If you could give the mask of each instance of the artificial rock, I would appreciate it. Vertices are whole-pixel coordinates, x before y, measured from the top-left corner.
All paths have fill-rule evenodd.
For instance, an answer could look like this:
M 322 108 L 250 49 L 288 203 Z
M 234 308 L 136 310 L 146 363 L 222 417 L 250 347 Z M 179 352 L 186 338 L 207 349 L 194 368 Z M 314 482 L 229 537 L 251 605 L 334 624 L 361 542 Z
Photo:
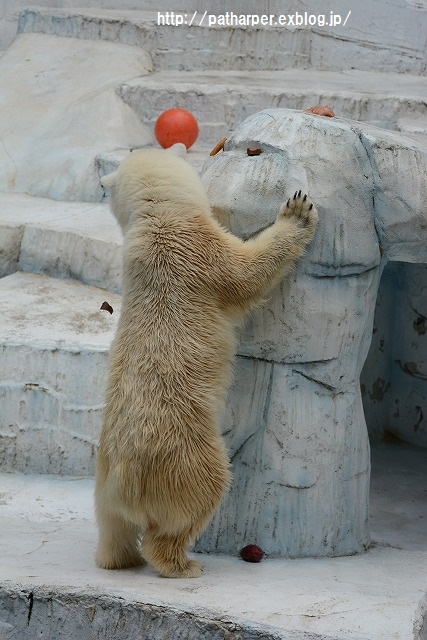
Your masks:
M 389 259 L 427 263 L 427 151 L 401 135 L 354 122 L 280 109 L 268 109 L 246 119 L 229 138 L 222 153 L 207 160 L 201 173 L 215 214 L 233 233 L 248 238 L 273 221 L 281 203 L 299 189 L 309 194 L 320 214 L 315 238 L 293 273 L 272 292 L 266 303 L 253 314 L 241 332 L 234 381 L 223 422 L 223 431 L 230 449 L 234 479 L 231 490 L 195 549 L 199 551 L 233 553 L 245 543 L 257 544 L 272 556 L 314 556 L 350 554 L 363 551 L 369 544 L 368 521 L 368 499 L 370 468 L 369 444 L 360 388 L 360 376 L 371 342 L 376 300 L 382 272 Z M 249 146 L 261 149 L 260 155 L 247 156 Z

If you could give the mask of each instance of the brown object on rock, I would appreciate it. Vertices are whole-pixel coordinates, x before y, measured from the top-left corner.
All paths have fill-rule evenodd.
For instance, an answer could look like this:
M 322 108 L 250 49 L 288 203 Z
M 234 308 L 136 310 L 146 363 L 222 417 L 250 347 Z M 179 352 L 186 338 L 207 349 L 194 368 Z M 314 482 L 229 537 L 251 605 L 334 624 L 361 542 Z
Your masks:
M 101 310 L 105 310 L 109 312 L 111 314 L 113 314 L 113 308 L 108 302 L 104 301 L 101 306 L 100 308 Z
M 212 150 L 210 153 L 210 156 L 212 156 L 216 155 L 219 151 L 223 150 L 225 142 L 227 141 L 227 137 L 226 137 L 222 139 L 217 143 L 217 144 Z
M 256 563 L 260 562 L 264 555 L 263 551 L 260 547 L 256 545 L 251 544 L 241 548 L 240 555 L 242 559 L 248 562 Z
M 261 154 L 262 152 L 260 148 L 247 148 L 247 155 L 250 156 L 257 156 Z
M 322 105 L 316 105 L 318 106 L 311 107 L 305 110 L 304 109 L 304 113 L 308 113 L 329 117 L 333 117 L 336 115 L 333 111 L 329 106 L 325 105 L 321 106 Z

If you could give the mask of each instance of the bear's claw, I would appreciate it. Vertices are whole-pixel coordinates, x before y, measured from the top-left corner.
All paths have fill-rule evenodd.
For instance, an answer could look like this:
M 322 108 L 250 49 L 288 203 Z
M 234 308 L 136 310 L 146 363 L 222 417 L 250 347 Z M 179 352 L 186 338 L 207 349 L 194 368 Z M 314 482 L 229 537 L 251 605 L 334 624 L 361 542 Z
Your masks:
M 302 190 L 295 191 L 293 198 L 289 198 L 286 203 L 283 204 L 280 210 L 279 215 L 289 219 L 294 219 L 307 228 L 315 225 L 317 221 L 317 212 L 307 194 L 302 195 Z

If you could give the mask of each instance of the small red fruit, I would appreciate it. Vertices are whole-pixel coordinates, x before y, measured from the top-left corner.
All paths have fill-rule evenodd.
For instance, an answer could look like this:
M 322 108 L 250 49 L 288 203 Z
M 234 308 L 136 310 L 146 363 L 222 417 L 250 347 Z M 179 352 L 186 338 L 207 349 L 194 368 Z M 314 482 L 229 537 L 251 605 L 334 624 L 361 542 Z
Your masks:
M 260 562 L 264 555 L 263 551 L 260 547 L 256 545 L 251 544 L 241 548 L 240 555 L 242 559 L 248 562 L 256 563 Z
M 177 143 L 183 143 L 188 150 L 197 139 L 199 130 L 197 121 L 191 113 L 183 109 L 173 108 L 164 112 L 157 118 L 154 129 L 155 136 L 160 145 L 164 148 L 168 148 Z

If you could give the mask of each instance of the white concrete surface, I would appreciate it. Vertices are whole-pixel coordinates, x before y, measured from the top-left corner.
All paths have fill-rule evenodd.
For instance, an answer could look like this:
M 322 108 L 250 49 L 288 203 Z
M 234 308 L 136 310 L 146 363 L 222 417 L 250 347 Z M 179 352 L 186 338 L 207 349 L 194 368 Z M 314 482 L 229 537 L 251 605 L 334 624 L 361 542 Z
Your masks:
M 373 68 L 368 71 L 349 69 L 341 72 L 326 70 L 301 69 L 240 71 L 161 71 L 123 83 L 119 91 L 121 96 L 147 125 L 152 127 L 161 110 L 175 106 L 189 110 L 200 120 L 200 143 L 212 146 L 219 140 L 228 135 L 247 117 L 265 108 L 279 107 L 303 110 L 313 105 L 328 104 L 338 117 L 366 122 L 389 129 L 401 128 L 406 133 L 414 135 L 413 125 L 419 138 L 424 135 L 419 123 L 427 117 L 425 98 L 427 91 L 427 77 L 389 72 L 381 73 Z
M 102 153 L 97 156 L 96 161 L 99 167 L 99 173 L 100 177 L 116 170 L 122 160 L 123 160 L 129 155 L 130 151 L 129 149 L 121 149 L 111 152 Z M 203 165 L 214 145 L 208 146 L 201 145 L 197 142 L 185 153 L 185 148 L 182 157 L 185 157 L 186 161 L 200 171 Z M 160 147 L 157 143 L 153 146 Z M 152 124 L 154 129 L 154 121 Z M 108 197 L 108 192 L 106 194 Z
M 117 293 L 121 286 L 121 233 L 107 203 L 83 203 L 63 202 L 22 194 L 0 193 L 0 275 L 4 276 L 19 270 L 26 272 L 43 274 L 58 278 L 72 279 Z
M 81 41 L 31 33 L 20 35 L 0 59 L 0 73 L 3 89 L 0 96 L 0 190 L 22 192 L 63 200 L 102 200 L 103 194 L 95 161 L 97 153 L 123 147 L 139 147 L 152 142 L 152 133 L 117 95 L 116 88 L 124 81 L 148 73 L 151 68 L 151 58 L 146 52 L 124 45 L 100 41 Z
M 101 201 L 104 195 L 98 179 L 103 171 L 110 169 L 112 157 L 153 142 L 153 125 L 160 112 L 171 106 L 179 106 L 194 112 L 200 123 L 199 145 L 213 146 L 252 113 L 269 106 L 283 106 L 303 109 L 314 104 L 328 102 L 339 116 L 368 121 L 393 129 L 398 127 L 412 136 L 426 139 L 424 123 L 427 109 L 424 98 L 427 92 L 427 78 L 416 75 L 353 70 L 340 72 L 289 69 L 285 71 L 162 71 L 153 75 L 150 54 L 134 46 L 104 41 L 23 32 L 0 59 L 0 74 L 7 90 L 3 91 L 0 101 L 1 122 L 0 129 L 0 187 L 3 191 L 22 192 L 64 200 Z M 147 45 L 150 52 L 169 51 L 177 60 L 181 57 L 167 38 L 161 47 L 148 38 Z M 112 20 L 121 34 L 123 24 L 112 19 L 101 22 L 109 33 Z M 97 34 L 101 25 L 89 21 Z M 61 21 L 51 16 L 54 25 L 59 25 Z M 68 36 L 78 36 L 73 27 Z M 229 58 L 230 45 L 228 41 L 225 50 Z M 268 50 L 276 50 L 270 43 Z
M 108 352 L 120 311 L 121 296 L 72 281 L 66 281 L 33 274 L 16 273 L 0 279 L 0 304 L 1 312 L 0 345 L 1 357 L 0 390 L 1 413 L 0 438 L 2 443 L 0 465 L 2 470 L 67 474 L 93 473 L 106 383 Z M 105 299 L 114 309 L 113 316 L 100 308 Z
M 90 8 L 93 10 L 116 9 L 120 8 L 121 13 L 130 10 L 141 10 L 142 5 L 146 10 L 181 11 L 190 11 L 195 9 L 195 0 L 80 0 L 76 4 L 75 0 L 38 0 L 31 2 L 27 0 L 3 0 L 0 6 L 0 49 L 6 49 L 11 43 L 16 35 L 18 27 L 18 22 L 20 13 L 31 5 L 32 7 L 57 9 L 64 8 L 70 9 L 77 4 L 83 4 L 86 9 Z M 268 0 L 261 0 L 260 8 L 264 5 L 265 10 L 267 11 Z M 252 2 L 260 3 L 260 0 L 252 0 Z
M 254 565 L 240 561 L 236 547 L 234 557 L 200 556 L 206 570 L 201 579 L 177 581 L 160 578 L 149 568 L 110 572 L 95 568 L 93 560 L 96 538 L 92 504 L 93 481 L 87 479 L 13 475 L 0 475 L 0 620 L 9 635 L 1 636 L 11 640 L 33 638 L 37 628 L 52 637 L 71 639 L 137 637 L 143 628 L 143 638 L 262 638 L 290 640 L 425 640 L 427 603 L 427 521 L 425 451 L 409 447 L 383 446 L 373 451 L 373 472 L 371 526 L 374 547 L 362 556 L 320 560 L 266 560 Z M 120 616 L 125 620 L 137 606 L 145 607 L 137 626 L 118 624 Z M 79 635 L 78 601 L 91 615 L 86 615 L 86 634 Z M 157 618 L 173 613 L 168 636 L 157 625 Z M 107 635 L 97 635 L 104 616 L 110 617 L 114 624 Z M 46 599 L 57 603 L 57 610 L 44 610 Z M 29 617 L 28 593 L 33 593 L 33 617 Z M 77 604 L 66 596 L 78 595 Z M 65 610 L 59 615 L 58 602 Z M 242 545 L 256 540 L 241 540 Z M 246 632 L 240 635 L 239 626 Z
M 122 239 L 120 230 L 106 200 L 100 203 L 65 202 L 23 194 L 2 192 L 0 196 L 0 277 L 19 271 L 42 274 L 57 278 L 74 279 L 80 282 L 102 288 L 115 293 L 121 290 L 121 279 Z M 99 172 L 101 176 L 116 169 L 118 165 L 129 153 L 128 149 L 102 154 L 98 156 Z M 199 170 L 209 155 L 209 150 L 197 146 L 186 153 L 186 160 Z
M 374 4 L 366 0 L 355 5 L 351 0 L 343 0 L 335 7 L 322 0 L 314 5 L 303 0 L 297 0 L 290 5 L 282 0 L 245 0 L 245 5 L 217 0 L 212 6 L 201 0 L 188 2 L 187 24 L 191 19 L 191 8 L 197 8 L 200 12 L 192 25 L 160 26 L 156 24 L 157 10 L 176 9 L 177 3 L 172 0 L 167 7 L 164 2 L 155 7 L 151 0 L 137 4 L 138 9 L 155 9 L 152 13 L 124 11 L 127 2 L 115 11 L 103 11 L 99 9 L 54 9 L 32 8 L 21 15 L 19 30 L 41 31 L 66 36 L 85 38 L 103 38 L 147 48 L 147 42 L 152 42 L 152 50 L 156 68 L 195 69 L 283 69 L 291 67 L 344 70 L 355 68 L 366 70 L 396 71 L 423 74 L 426 70 L 426 39 L 427 11 L 424 3 L 405 0 L 377 0 Z M 228 26 L 221 28 L 208 26 L 208 18 L 198 27 L 204 11 L 214 15 L 232 11 L 237 14 L 295 14 L 324 15 L 329 21 L 331 11 L 342 16 L 342 24 L 349 15 L 346 26 L 313 26 L 309 28 L 271 26 L 263 28 Z

